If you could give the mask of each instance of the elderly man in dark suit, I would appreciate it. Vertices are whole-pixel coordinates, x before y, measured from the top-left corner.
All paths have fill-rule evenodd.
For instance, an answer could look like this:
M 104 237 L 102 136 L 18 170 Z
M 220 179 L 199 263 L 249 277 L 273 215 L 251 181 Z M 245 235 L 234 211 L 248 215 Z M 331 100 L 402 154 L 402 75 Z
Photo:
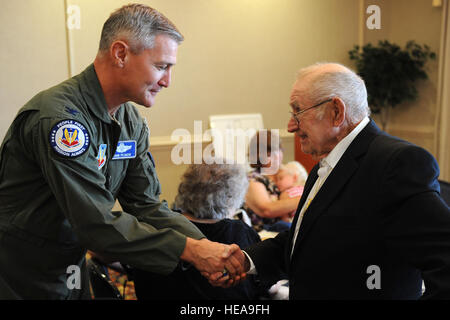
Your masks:
M 450 211 L 439 195 L 438 166 L 433 156 L 422 148 L 382 132 L 369 117 L 370 113 L 367 103 L 367 93 L 363 80 L 343 65 L 326 63 L 314 65 L 301 70 L 291 92 L 290 103 L 293 110 L 287 129 L 299 136 L 302 149 L 320 161 L 310 173 L 290 231 L 246 249 L 245 262 L 250 273 L 256 272 L 263 278 L 275 277 L 282 272 L 288 272 L 290 283 L 290 299 L 416 299 L 422 296 L 422 279 L 426 288 L 423 298 L 450 299 Z

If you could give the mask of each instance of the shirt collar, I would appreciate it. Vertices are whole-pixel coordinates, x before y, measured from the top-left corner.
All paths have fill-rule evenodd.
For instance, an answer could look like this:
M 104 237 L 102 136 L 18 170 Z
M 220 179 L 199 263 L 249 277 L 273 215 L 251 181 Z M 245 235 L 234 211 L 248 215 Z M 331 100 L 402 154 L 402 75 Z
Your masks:
M 370 121 L 368 117 L 365 117 L 350 133 L 339 142 L 327 156 L 320 161 L 320 166 L 327 166 L 332 169 L 336 166 L 336 165 L 351 143 Z
M 93 64 L 90 64 L 80 75 L 81 79 L 80 84 L 81 91 L 83 92 L 83 96 L 90 110 L 100 119 L 105 122 L 109 124 L 112 120 L 109 115 L 107 106 L 103 91 L 99 81 Z

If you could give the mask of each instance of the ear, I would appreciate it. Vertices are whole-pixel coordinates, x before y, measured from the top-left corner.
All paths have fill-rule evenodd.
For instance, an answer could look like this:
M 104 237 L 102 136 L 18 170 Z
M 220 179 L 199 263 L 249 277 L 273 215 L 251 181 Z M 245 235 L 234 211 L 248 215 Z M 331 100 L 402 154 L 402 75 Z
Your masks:
M 343 100 L 338 97 L 334 97 L 332 100 L 333 105 L 331 109 L 332 111 L 332 118 L 333 126 L 338 127 L 342 125 L 344 123 L 345 117 L 346 106 Z
M 115 66 L 121 68 L 123 68 L 125 64 L 127 61 L 128 56 L 130 52 L 128 44 L 126 42 L 119 40 L 115 40 L 112 44 L 110 48 L 110 53 Z

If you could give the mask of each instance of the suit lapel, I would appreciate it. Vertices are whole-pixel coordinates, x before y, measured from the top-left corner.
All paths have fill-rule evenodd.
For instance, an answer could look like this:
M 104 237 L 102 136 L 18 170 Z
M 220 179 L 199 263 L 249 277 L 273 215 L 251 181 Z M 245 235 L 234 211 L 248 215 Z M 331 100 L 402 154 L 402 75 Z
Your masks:
M 288 248 L 289 256 L 290 258 L 290 253 L 292 249 L 293 236 L 295 232 L 295 227 L 297 223 L 301 209 L 305 203 L 307 198 L 307 197 L 311 191 L 314 184 L 318 177 L 318 176 L 317 172 L 319 168 L 319 164 L 316 164 L 312 169 L 308 176 L 307 180 L 305 183 L 304 190 L 302 194 L 301 198 L 292 222 L 289 234 L 289 244 Z
M 380 131 L 372 120 L 358 135 L 352 142 L 328 177 L 323 185 L 312 201 L 304 215 L 296 240 L 293 255 L 295 255 L 304 238 L 306 237 L 319 217 L 324 213 L 334 200 L 343 190 L 346 184 L 359 167 L 359 160 L 362 155 L 366 153 L 371 142 Z M 291 228 L 289 248 L 291 248 L 293 235 L 299 214 L 308 194 L 317 178 L 318 164 L 315 168 L 314 175 L 310 180 L 310 184 L 302 197 L 301 201 Z

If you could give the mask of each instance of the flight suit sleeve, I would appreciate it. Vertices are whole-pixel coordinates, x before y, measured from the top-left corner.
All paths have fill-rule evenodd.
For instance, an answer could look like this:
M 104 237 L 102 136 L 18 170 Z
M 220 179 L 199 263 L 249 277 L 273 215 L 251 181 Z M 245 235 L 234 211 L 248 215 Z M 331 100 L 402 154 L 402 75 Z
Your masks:
M 29 146 L 37 158 L 44 177 L 55 197 L 63 215 L 67 218 L 80 242 L 86 248 L 98 253 L 142 269 L 163 274 L 169 274 L 177 265 L 186 243 L 186 235 L 179 231 L 189 228 L 172 228 L 171 226 L 179 224 L 179 218 L 175 218 L 170 212 L 161 209 L 161 205 L 155 198 L 141 201 L 133 206 L 138 207 L 146 207 L 145 210 L 157 216 L 151 219 L 147 217 L 147 223 L 140 223 L 136 217 L 125 212 L 111 212 L 115 202 L 115 198 L 105 186 L 106 180 L 96 164 L 97 146 L 90 142 L 92 138 L 92 130 L 84 123 L 86 131 L 78 130 L 78 135 L 84 135 L 84 144 L 88 143 L 86 150 L 83 154 L 61 154 L 55 151 L 55 140 L 52 136 L 56 129 L 61 123 L 61 119 L 43 118 L 31 130 L 33 144 Z M 136 163 L 127 181 L 128 184 L 133 183 L 138 171 L 144 169 Z M 136 181 L 136 185 L 143 186 L 143 176 Z M 131 209 L 133 205 L 128 205 L 127 208 Z M 134 199 L 129 199 L 130 204 Z
M 199 239 L 204 237 L 200 230 L 181 214 L 171 211 L 165 202 L 162 203 L 159 198 L 161 188 L 149 150 L 149 141 L 148 143 L 149 131 L 147 125 L 143 122 L 140 136 L 137 142 L 137 153 L 136 158 L 131 159 L 127 167 L 126 175 L 121 185 L 118 197 L 120 203 L 124 211 L 135 216 L 138 220 L 153 226 L 159 230 L 163 230 L 169 228 L 176 230 L 183 234 L 192 238 Z

